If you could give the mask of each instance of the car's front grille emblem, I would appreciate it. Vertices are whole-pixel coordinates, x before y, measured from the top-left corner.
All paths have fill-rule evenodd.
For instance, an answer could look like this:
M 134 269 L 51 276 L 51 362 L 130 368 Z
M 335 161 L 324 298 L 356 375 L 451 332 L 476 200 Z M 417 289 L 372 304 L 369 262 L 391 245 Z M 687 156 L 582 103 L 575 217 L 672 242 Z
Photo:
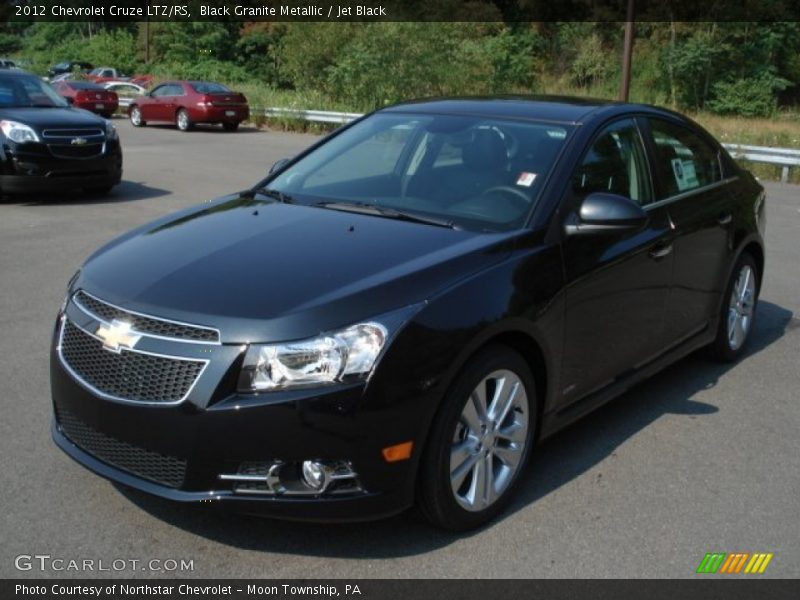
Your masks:
M 142 336 L 132 332 L 130 323 L 125 322 L 114 319 L 110 324 L 101 323 L 95 333 L 96 336 L 102 340 L 104 349 L 117 353 L 123 348 L 133 349 Z

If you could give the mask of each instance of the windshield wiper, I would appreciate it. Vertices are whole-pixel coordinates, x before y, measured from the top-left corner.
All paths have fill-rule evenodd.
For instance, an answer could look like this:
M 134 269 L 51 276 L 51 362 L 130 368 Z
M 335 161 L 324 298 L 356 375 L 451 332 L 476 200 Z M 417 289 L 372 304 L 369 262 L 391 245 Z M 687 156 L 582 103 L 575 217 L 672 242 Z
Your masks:
M 256 188 L 250 191 L 251 195 L 260 194 L 275 199 L 282 203 L 291 204 L 289 203 L 294 203 L 293 197 L 285 193 L 278 190 L 265 187 L 259 187 L 261 188 Z
M 362 214 L 374 215 L 393 219 L 419 223 L 454 229 L 459 229 L 453 221 L 426 216 L 416 213 L 383 206 L 359 202 L 330 201 L 315 203 L 313 206 L 329 209 Z

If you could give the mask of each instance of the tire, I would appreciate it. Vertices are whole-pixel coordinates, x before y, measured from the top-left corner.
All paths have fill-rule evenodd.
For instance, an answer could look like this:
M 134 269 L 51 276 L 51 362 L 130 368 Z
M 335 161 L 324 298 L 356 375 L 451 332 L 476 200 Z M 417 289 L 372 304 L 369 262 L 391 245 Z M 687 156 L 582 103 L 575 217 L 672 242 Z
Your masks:
M 537 423 L 537 402 L 533 376 L 524 358 L 506 346 L 492 345 L 479 352 L 465 366 L 448 391 L 433 423 L 427 444 L 420 463 L 417 503 L 424 516 L 433 524 L 445 529 L 460 531 L 476 528 L 491 520 L 507 506 L 530 454 Z M 496 390 L 512 390 L 516 387 L 516 394 L 494 396 Z M 506 397 L 511 404 L 510 409 L 498 410 L 504 403 L 495 402 Z M 486 483 L 486 473 L 491 473 L 490 485 L 485 485 L 481 494 L 481 482 Z M 478 405 L 484 406 L 485 418 L 479 417 Z M 479 390 L 484 390 L 485 401 L 480 401 Z
M 240 123 L 238 122 L 223 122 L 222 125 L 224 130 L 230 132 L 235 132 L 238 128 Z
M 753 327 L 758 299 L 759 284 L 761 275 L 754 259 L 749 253 L 743 253 L 738 260 L 733 270 L 724 295 L 720 312 L 718 328 L 715 341 L 708 347 L 712 358 L 725 362 L 732 362 L 738 359 L 745 349 Z
M 141 112 L 138 106 L 132 106 L 129 113 L 130 123 L 135 127 L 141 127 L 146 126 L 146 122 L 142 118 Z
M 176 114 L 176 125 L 179 130 L 185 132 L 191 130 L 193 126 L 192 122 L 186 109 L 180 109 Z

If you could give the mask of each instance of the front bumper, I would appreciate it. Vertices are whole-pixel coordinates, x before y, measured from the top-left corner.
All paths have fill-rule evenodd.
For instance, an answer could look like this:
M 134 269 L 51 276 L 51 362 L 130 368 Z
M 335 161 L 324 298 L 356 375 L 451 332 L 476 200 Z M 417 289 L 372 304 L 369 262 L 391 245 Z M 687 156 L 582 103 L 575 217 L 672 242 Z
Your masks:
M 0 154 L 0 192 L 6 193 L 58 192 L 64 190 L 108 187 L 120 183 L 122 175 L 122 151 L 118 141 L 106 142 L 106 147 L 101 155 L 88 158 L 65 158 L 53 156 L 44 144 L 29 144 L 27 148 L 19 145 L 6 145 Z
M 76 379 L 64 364 L 58 350 L 58 330 L 51 357 L 51 383 L 54 411 L 52 433 L 55 443 L 76 461 L 105 478 L 172 501 L 228 507 L 239 512 L 302 520 L 344 521 L 373 519 L 397 513 L 413 504 L 416 459 L 392 463 L 384 461 L 381 450 L 419 433 L 420 420 L 390 409 L 376 410 L 364 383 L 321 390 L 300 390 L 251 396 L 238 394 L 232 388 L 242 348 L 224 346 L 217 349 L 219 362 L 203 374 L 195 389 L 184 402 L 169 406 L 140 405 L 117 402 L 99 397 Z M 340 495 L 298 496 L 238 493 L 231 482 L 219 479 L 220 474 L 236 473 L 242 463 L 317 460 L 348 460 L 357 474 L 362 490 Z

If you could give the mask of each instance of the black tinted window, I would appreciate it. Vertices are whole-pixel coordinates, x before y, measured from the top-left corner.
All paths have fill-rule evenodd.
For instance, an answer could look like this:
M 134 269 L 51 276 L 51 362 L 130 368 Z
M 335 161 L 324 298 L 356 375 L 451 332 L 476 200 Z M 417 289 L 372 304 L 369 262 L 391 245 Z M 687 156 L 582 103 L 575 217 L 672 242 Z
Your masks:
M 580 166 L 573 177 L 573 189 L 580 198 L 594 192 L 607 192 L 617 194 L 631 199 L 642 205 L 652 201 L 651 187 L 643 145 L 637 128 L 633 120 L 627 119 L 608 126 L 595 140 L 590 147 Z
M 656 162 L 664 185 L 663 196 L 668 197 L 705 186 L 721 180 L 721 169 L 717 150 L 695 133 L 681 126 L 657 119 L 649 119 L 656 151 Z

